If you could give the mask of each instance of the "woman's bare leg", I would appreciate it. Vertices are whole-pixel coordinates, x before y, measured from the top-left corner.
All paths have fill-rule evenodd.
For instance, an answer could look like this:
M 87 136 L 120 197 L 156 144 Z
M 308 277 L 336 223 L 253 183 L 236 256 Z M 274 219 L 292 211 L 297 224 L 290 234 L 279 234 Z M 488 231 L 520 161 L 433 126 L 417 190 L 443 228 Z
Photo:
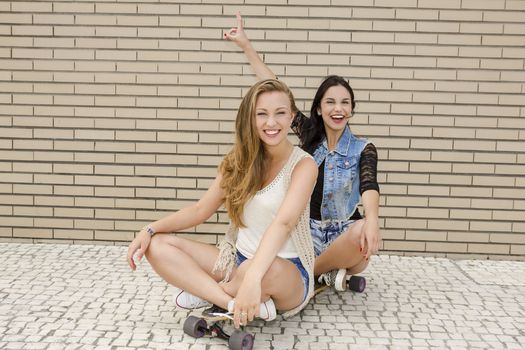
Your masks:
M 261 302 L 268 300 L 271 296 L 278 310 L 289 310 L 299 305 L 303 301 L 304 291 L 304 284 L 300 273 L 297 267 L 291 262 L 285 259 L 280 258 L 276 258 L 264 276 L 261 285 L 262 292 L 261 297 Z M 236 295 L 239 288 L 243 280 L 245 274 L 252 261 L 246 259 L 237 269 L 232 276 L 231 280 L 227 283 L 221 284 L 227 294 L 232 295 Z
M 218 283 L 224 276 L 211 273 L 212 269 L 220 251 L 214 246 L 178 237 L 165 234 L 158 234 L 153 237 L 146 253 L 146 257 L 153 268 L 159 275 L 170 284 L 178 287 L 194 295 L 204 299 L 221 307 L 227 308 L 227 302 L 233 298 L 225 292 Z
M 348 274 L 356 274 L 361 272 L 366 268 L 368 264 L 360 250 L 360 237 L 364 222 L 364 219 L 359 219 L 353 224 L 343 233 L 330 244 L 327 249 L 320 254 L 315 260 L 314 269 L 314 275 L 317 276 L 321 274 L 335 269 L 346 268 Z

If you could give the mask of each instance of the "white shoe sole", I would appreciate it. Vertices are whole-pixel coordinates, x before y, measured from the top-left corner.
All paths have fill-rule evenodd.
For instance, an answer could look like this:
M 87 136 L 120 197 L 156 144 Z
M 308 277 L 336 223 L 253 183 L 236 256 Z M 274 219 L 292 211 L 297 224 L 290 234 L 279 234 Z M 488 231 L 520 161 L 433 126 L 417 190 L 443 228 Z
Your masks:
M 271 308 L 275 311 L 275 305 L 272 299 L 270 299 L 264 303 L 262 303 L 260 308 L 259 317 L 260 318 L 266 321 L 271 321 L 275 319 L 277 315 L 272 312 L 271 314 L 269 308 Z M 262 311 L 264 306 L 264 316 Z
M 341 292 L 346 290 L 347 285 L 346 276 L 346 269 L 339 269 L 336 275 L 334 285 L 334 289 Z

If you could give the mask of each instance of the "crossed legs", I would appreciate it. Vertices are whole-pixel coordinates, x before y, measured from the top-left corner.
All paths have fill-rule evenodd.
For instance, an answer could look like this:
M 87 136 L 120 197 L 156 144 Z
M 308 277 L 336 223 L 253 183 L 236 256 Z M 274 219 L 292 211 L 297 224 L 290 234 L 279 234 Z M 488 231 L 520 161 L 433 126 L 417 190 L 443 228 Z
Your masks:
M 153 237 L 145 255 L 150 264 L 159 276 L 169 283 L 210 302 L 226 309 L 229 301 L 235 296 L 251 261 L 247 260 L 234 270 L 231 280 L 226 283 L 219 283 L 223 278 L 223 274 L 212 274 L 214 264 L 219 254 L 219 250 L 215 246 L 175 236 L 160 234 Z M 284 259 L 276 258 L 263 278 L 261 286 L 262 292 L 260 301 L 265 301 L 272 297 L 277 309 L 288 310 L 300 304 L 303 297 L 303 284 L 301 276 L 294 264 Z
M 165 234 L 154 235 L 145 254 L 150 264 L 157 273 L 162 278 L 170 284 L 178 287 L 192 294 L 202 298 L 223 308 L 227 308 L 228 301 L 232 299 L 221 287 L 218 282 L 222 279 L 222 276 L 211 272 L 215 261 L 218 256 L 219 252 L 216 247 L 203 243 Z
M 261 301 L 267 301 L 271 296 L 277 309 L 282 310 L 289 310 L 299 305 L 302 301 L 304 288 L 302 278 L 299 271 L 295 265 L 288 260 L 277 257 L 271 265 L 263 278 L 261 286 L 262 292 Z M 231 295 L 236 295 L 239 288 L 243 280 L 245 274 L 252 262 L 246 259 L 234 272 L 231 281 L 223 285 L 224 290 Z

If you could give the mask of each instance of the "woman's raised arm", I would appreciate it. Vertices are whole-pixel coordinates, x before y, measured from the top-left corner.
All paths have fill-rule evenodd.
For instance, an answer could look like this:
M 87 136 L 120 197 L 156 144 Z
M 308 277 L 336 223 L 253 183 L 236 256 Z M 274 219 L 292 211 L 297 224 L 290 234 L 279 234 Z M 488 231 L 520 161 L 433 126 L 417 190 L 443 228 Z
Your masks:
M 228 31 L 224 33 L 223 38 L 233 42 L 242 49 L 247 59 L 259 80 L 271 79 L 275 79 L 277 77 L 275 75 L 269 68 L 261 59 L 249 40 L 244 31 L 243 26 L 241 15 L 238 11 L 236 15 L 237 19 L 237 27 L 233 27 Z

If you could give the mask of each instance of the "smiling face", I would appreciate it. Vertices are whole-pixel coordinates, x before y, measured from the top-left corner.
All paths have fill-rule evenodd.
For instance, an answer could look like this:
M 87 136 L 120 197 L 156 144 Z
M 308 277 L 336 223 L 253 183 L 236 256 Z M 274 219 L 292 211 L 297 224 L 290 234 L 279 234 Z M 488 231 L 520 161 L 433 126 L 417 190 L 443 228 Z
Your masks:
M 325 126 L 325 129 L 337 132 L 342 132 L 347 124 L 347 120 L 352 116 L 352 98 L 348 90 L 341 85 L 334 85 L 328 89 L 322 98 L 319 108 L 317 112 L 321 115 Z
M 257 99 L 255 109 L 255 116 L 257 131 L 262 142 L 267 146 L 274 146 L 279 145 L 282 141 L 287 139 L 287 135 L 290 128 L 293 117 L 290 100 L 286 93 L 279 91 L 271 91 L 260 94 Z

